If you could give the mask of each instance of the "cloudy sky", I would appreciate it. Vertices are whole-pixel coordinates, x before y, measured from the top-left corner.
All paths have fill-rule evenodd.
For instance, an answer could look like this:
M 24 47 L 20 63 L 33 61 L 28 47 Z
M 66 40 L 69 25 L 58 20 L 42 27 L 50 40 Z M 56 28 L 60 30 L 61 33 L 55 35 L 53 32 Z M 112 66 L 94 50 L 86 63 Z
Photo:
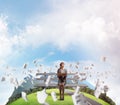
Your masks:
M 0 80 L 5 72 L 6 67 L 16 68 L 20 68 L 24 63 L 31 63 L 35 59 L 39 59 L 42 64 L 51 66 L 52 62 L 63 60 L 61 61 L 71 62 L 82 61 L 86 62 L 91 61 L 99 64 L 101 55 L 107 57 L 108 63 L 112 69 L 112 74 L 116 74 L 116 78 L 111 78 L 108 84 L 111 88 L 109 94 L 112 99 L 119 105 L 120 103 L 119 99 L 118 92 L 120 93 L 119 87 L 120 85 L 119 81 L 120 77 L 118 74 L 120 73 L 119 69 L 120 69 L 119 63 L 120 61 L 120 6 L 119 8 L 120 0 L 18 0 L 20 1 L 12 0 L 0 0 Z M 3 94 L 7 94 L 4 91 L 2 90 Z M 18 73 L 21 70 L 17 70 Z M 99 71 L 101 69 L 96 69 Z M 3 82 L 2 84 L 6 85 Z

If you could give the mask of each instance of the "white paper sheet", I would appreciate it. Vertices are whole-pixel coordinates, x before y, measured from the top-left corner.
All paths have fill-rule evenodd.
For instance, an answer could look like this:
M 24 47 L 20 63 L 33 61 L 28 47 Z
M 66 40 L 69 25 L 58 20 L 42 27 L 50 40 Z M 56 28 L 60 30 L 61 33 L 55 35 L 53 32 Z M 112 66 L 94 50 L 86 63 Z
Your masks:
M 40 104 L 45 104 L 47 102 L 45 102 L 48 95 L 49 94 L 46 94 L 45 90 L 46 92 L 45 88 L 44 90 L 37 92 L 37 99 Z
M 45 83 L 46 86 L 50 86 L 49 85 L 51 79 L 51 76 L 48 76 L 48 77 Z
M 25 92 L 21 92 L 22 96 L 23 99 L 27 102 L 28 101 L 27 94 Z
M 57 97 L 55 92 L 51 92 L 51 94 L 53 101 L 57 101 Z

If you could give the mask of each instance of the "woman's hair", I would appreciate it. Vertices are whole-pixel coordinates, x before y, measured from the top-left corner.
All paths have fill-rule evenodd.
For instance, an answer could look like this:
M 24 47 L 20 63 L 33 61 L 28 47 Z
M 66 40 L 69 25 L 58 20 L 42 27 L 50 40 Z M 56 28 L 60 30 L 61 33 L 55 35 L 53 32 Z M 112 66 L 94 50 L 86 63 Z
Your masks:
M 60 65 L 61 67 L 63 63 L 64 65 L 64 62 L 61 62 Z

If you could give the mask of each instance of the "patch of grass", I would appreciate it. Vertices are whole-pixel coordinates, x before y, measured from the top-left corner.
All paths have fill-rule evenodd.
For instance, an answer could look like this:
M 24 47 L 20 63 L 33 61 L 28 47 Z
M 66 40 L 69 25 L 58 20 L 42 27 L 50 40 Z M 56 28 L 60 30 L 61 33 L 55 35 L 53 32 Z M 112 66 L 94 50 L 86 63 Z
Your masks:
M 26 102 L 21 98 L 18 99 L 10 104 L 11 105 L 40 105 L 37 101 L 36 97 L 36 93 L 31 93 L 33 94 L 28 95 L 28 102 Z
M 73 105 L 72 97 L 66 94 L 65 93 L 64 100 L 65 101 L 60 101 L 59 98 L 59 90 L 57 89 L 50 89 L 46 91 L 47 93 L 48 95 L 49 93 L 49 95 L 46 101 L 51 105 Z M 53 101 L 51 96 L 50 95 L 50 94 L 52 91 L 56 92 L 57 96 L 58 96 L 58 100 L 55 102 Z
M 58 93 L 59 95 L 59 90 L 57 89 L 47 89 L 47 91 L 46 91 L 48 95 L 46 102 L 47 102 L 51 105 L 73 105 L 72 98 L 71 96 L 65 94 L 65 98 L 64 101 L 60 101 L 59 98 L 60 97 L 57 98 L 59 99 L 55 102 L 53 101 L 51 95 L 49 94 L 53 91 L 57 93 L 57 97 L 58 96 L 59 96 Z M 37 100 L 37 96 L 36 98 L 37 94 L 35 93 L 31 93 L 33 94 L 28 95 L 28 102 L 26 102 L 21 98 L 20 98 L 17 100 L 11 103 L 10 105 L 40 105 Z
M 59 98 L 59 90 L 57 89 L 47 89 L 46 91 L 48 95 L 46 102 L 47 102 L 51 105 L 73 105 L 72 97 L 66 94 L 65 93 L 65 97 L 64 101 L 60 101 Z M 26 102 L 21 98 L 20 98 L 17 100 L 11 103 L 10 105 L 40 105 L 37 100 L 37 96 L 36 98 L 37 94 L 35 93 L 31 93 L 33 94 L 29 94 L 28 97 L 28 102 Z M 98 99 L 95 97 L 89 94 L 85 93 L 83 93 L 85 96 L 102 104 L 103 105 L 109 105 L 109 104 L 100 99 Z M 57 96 L 58 96 L 58 100 L 55 102 L 53 101 L 51 95 L 49 94 L 53 91 L 56 92 Z M 72 89 L 71 91 L 73 91 Z

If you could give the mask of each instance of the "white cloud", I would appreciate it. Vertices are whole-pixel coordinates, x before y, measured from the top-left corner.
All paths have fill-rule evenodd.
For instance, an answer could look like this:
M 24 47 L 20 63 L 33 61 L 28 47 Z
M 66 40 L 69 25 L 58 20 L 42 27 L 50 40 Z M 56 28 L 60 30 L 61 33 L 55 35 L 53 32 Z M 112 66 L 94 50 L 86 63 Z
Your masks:
M 12 53 L 12 44 L 7 36 L 3 35 L 3 37 L 1 34 L 0 41 L 0 58 L 3 58 L 7 56 Z
M 24 44 L 25 47 L 30 46 L 35 47 L 39 47 L 41 45 L 46 43 L 46 41 L 47 37 L 44 35 L 42 27 L 39 25 L 33 25 L 35 26 L 29 25 L 31 26 L 26 26 L 26 27 L 23 33 L 22 33 L 20 37 L 22 40 L 20 40 L 20 41 L 23 47 Z
M 3 58 L 9 55 L 12 51 L 11 46 L 12 48 L 12 44 L 8 36 L 8 27 L 6 19 L 6 17 L 1 16 L 0 19 L 0 58 Z
M 6 34 L 8 29 L 7 27 L 6 18 L 5 16 L 1 15 L 0 18 L 0 34 Z
M 7 16 L 0 15 L 0 62 L 7 62 L 7 61 L 10 57 L 10 56 L 15 54 L 17 51 L 18 49 L 19 51 L 20 41 L 19 41 L 21 38 L 21 36 L 14 35 L 16 36 L 10 34 L 8 30 L 10 30 L 9 27 L 7 19 Z
M 119 19 L 119 15 L 116 11 L 120 12 L 119 11 L 118 0 L 116 1 L 111 0 L 111 3 L 107 0 L 105 1 L 101 0 L 101 1 L 97 0 L 97 1 L 93 0 L 89 1 L 85 0 L 86 1 L 80 1 L 76 0 L 73 2 L 72 0 L 68 1 L 58 1 L 52 0 L 55 1 L 51 3 L 53 9 L 50 13 L 40 17 L 39 20 L 36 21 L 35 22 L 33 18 L 33 24 L 25 26 L 27 27 L 20 33 L 19 33 L 15 36 L 11 37 L 11 40 L 8 36 L 4 36 L 3 47 L 0 48 L 8 49 L 8 51 L 3 51 L 5 52 L 9 52 L 10 54 L 11 47 L 15 45 L 19 45 L 23 47 L 30 46 L 34 47 L 38 47 L 46 43 L 50 43 L 55 46 L 59 48 L 61 50 L 65 50 L 71 46 L 72 45 L 80 45 L 85 46 L 86 50 L 88 47 L 93 52 L 96 48 L 97 53 L 100 51 L 104 53 L 108 53 L 111 55 L 115 52 L 117 51 L 119 55 L 119 51 L 117 50 L 120 38 L 119 37 L 119 24 L 115 21 Z M 2 28 L 1 28 L 5 33 L 8 30 L 7 23 L 2 17 L 0 23 Z M 39 17 L 37 16 L 33 16 L 37 18 Z M 114 6 L 114 9 L 110 9 L 113 8 Z
M 112 7 L 118 5 L 112 0 L 110 1 L 112 1 L 114 5 L 110 5 L 112 4 L 108 0 L 104 1 L 96 1 L 94 0 L 81 2 L 77 0 L 73 1 L 54 1 L 52 5 L 53 5 L 53 11 L 46 15 L 42 16 L 43 17 L 36 21 L 35 20 L 33 25 L 29 25 L 25 27 L 27 28 L 23 31 L 21 38 L 22 36 L 22 40 L 21 42 L 25 45 L 29 45 L 35 47 L 37 47 L 45 43 L 50 43 L 54 45 L 60 49 L 60 50 L 64 50 L 71 46 L 72 45 L 82 45 L 86 47 L 86 49 L 89 45 L 90 49 L 94 50 L 94 46 L 99 52 L 102 48 L 106 51 L 107 51 L 111 44 L 110 43 L 112 38 L 114 37 L 119 39 L 119 35 L 117 35 L 117 32 L 119 32 L 118 26 L 116 26 L 116 21 L 115 17 L 119 18 L 117 12 L 116 14 L 114 13 L 116 9 L 111 10 Z M 109 17 L 106 15 L 109 14 Z

